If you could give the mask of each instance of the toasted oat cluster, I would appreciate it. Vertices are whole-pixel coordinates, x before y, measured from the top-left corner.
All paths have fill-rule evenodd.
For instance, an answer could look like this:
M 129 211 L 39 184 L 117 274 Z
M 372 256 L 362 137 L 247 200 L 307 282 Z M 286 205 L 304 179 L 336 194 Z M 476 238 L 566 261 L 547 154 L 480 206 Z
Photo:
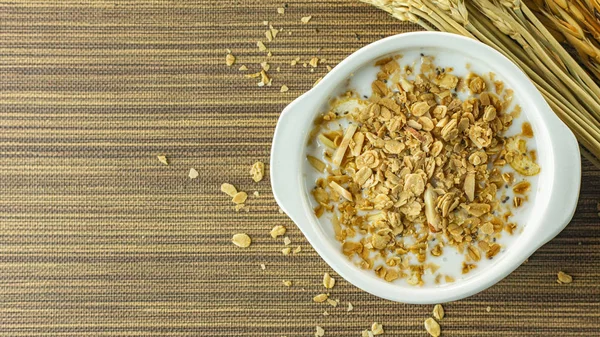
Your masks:
M 373 269 L 378 276 L 390 282 L 403 277 L 410 285 L 424 285 L 422 277 L 428 269 L 435 274 L 440 266 L 427 261 L 428 256 L 440 257 L 449 245 L 465 256 L 461 273 L 469 273 L 481 259 L 491 259 L 504 248 L 495 240 L 504 231 L 511 235 L 518 225 L 509 222 L 512 208 L 521 206 L 526 200 L 531 185 L 525 177 L 539 174 L 540 168 L 535 161 L 535 152 L 527 150 L 525 138 L 533 137 L 531 126 L 525 122 L 521 134 L 508 138 L 504 134 L 520 111 L 518 106 L 508 112 L 513 93 L 499 81 L 489 80 L 471 72 L 465 79 L 452 74 L 452 70 L 436 67 L 432 56 L 422 56 L 418 75 L 410 66 L 400 67 L 397 56 L 376 62 L 379 69 L 370 97 L 359 97 L 355 92 L 348 92 L 330 102 L 330 109 L 316 120 L 310 139 L 323 147 L 323 157 L 307 156 L 309 163 L 325 176 L 318 179 L 312 193 L 317 203 L 315 213 L 319 218 L 326 212 L 331 213 L 336 238 L 342 243 L 342 252 L 365 269 Z M 453 277 L 437 273 L 435 283 L 454 281 Z M 514 194 L 512 206 L 506 193 L 510 188 Z M 460 100 L 458 93 L 468 98 Z

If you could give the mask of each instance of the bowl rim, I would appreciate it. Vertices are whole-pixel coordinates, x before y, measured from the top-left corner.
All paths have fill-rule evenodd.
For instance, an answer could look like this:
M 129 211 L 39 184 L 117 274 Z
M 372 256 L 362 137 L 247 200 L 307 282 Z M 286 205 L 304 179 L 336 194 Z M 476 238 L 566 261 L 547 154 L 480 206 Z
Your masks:
M 270 172 L 274 196 L 279 205 L 297 225 L 320 256 L 342 277 L 356 286 L 376 296 L 398 302 L 423 304 L 440 303 L 464 298 L 486 289 L 511 273 L 536 250 L 556 235 L 567 225 L 574 213 L 579 192 L 581 169 L 579 149 L 573 134 L 555 115 L 534 85 L 520 69 L 500 53 L 481 42 L 458 35 L 439 32 L 413 32 L 391 36 L 367 45 L 352 54 L 341 62 L 313 88 L 298 98 L 284 109 L 277 124 L 272 146 Z M 307 127 L 312 124 L 312 119 L 306 118 L 306 111 L 319 106 L 339 84 L 346 80 L 353 71 L 367 63 L 403 49 L 436 47 L 484 55 L 494 66 L 489 71 L 504 70 L 503 77 L 511 77 L 520 89 L 520 95 L 526 97 L 540 119 L 530 122 L 538 128 L 547 148 L 549 160 L 553 164 L 543 168 L 553 179 L 549 184 L 544 213 L 538 222 L 550 221 L 552 225 L 547 228 L 545 233 L 535 233 L 527 238 L 520 237 L 512 248 L 519 247 L 519 251 L 513 250 L 494 263 L 494 268 L 488 268 L 469 278 L 441 287 L 408 287 L 395 285 L 374 277 L 364 277 L 364 273 L 357 273 L 358 267 L 353 264 L 337 249 L 328 244 L 314 217 L 304 189 L 304 180 L 301 169 L 304 151 L 297 151 L 305 146 L 308 133 Z

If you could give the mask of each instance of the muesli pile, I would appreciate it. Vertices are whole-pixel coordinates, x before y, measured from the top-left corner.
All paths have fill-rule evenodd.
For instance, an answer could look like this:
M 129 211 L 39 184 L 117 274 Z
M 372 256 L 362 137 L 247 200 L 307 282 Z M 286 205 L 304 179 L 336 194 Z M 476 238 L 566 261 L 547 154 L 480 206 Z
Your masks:
M 521 111 L 518 105 L 509 111 L 514 93 L 501 82 L 472 73 L 463 78 L 452 74 L 453 69 L 436 67 L 433 56 L 422 55 L 419 74 L 410 66 L 401 67 L 398 62 L 400 55 L 375 62 L 379 69 L 370 97 L 361 97 L 350 91 L 331 101 L 329 110 L 316 120 L 310 139 L 323 147 L 323 157 L 307 156 L 309 163 L 324 175 L 318 179 L 312 193 L 317 203 L 315 214 L 319 217 L 330 211 L 336 237 L 342 244 L 342 252 L 365 269 L 373 269 L 378 276 L 390 282 L 402 278 L 412 285 L 424 285 L 422 277 L 429 269 L 435 276 L 435 283 L 454 282 L 453 277 L 436 272 L 440 266 L 426 260 L 428 256 L 440 257 L 449 245 L 465 256 L 461 270 L 464 275 L 474 268 L 481 259 L 492 259 L 504 248 L 496 240 L 503 231 L 512 235 L 518 225 L 509 222 L 512 208 L 519 207 L 526 201 L 531 185 L 524 177 L 539 174 L 540 168 L 535 161 L 535 151 L 528 151 L 525 139 L 533 137 L 531 126 L 523 122 L 521 134 L 507 138 L 504 134 Z M 513 202 L 506 194 L 510 188 Z

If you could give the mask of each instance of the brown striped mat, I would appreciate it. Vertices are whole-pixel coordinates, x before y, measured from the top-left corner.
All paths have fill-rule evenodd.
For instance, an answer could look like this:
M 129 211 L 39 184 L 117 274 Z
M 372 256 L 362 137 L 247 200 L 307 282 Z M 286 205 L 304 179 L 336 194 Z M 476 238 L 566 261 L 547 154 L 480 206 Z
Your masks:
M 272 134 L 280 111 L 327 72 L 326 65 L 335 65 L 356 49 L 388 35 L 418 29 L 357 1 L 331 0 L 243 0 L 165 1 L 18 0 L 0 3 L 0 336 L 313 336 L 317 325 L 325 328 L 325 336 L 358 336 L 374 322 L 384 323 L 385 336 L 426 336 L 422 321 L 431 315 L 432 306 L 394 303 L 376 298 L 347 283 L 329 269 L 273 201 L 268 178 L 255 184 L 247 173 L 254 161 L 268 162 Z M 567 229 L 531 257 L 530 261 L 494 287 L 468 299 L 446 304 L 446 318 L 441 322 L 443 336 L 597 336 L 600 330 L 600 223 L 596 209 L 600 188 L 600 172 L 584 159 L 583 184 L 577 215 Z M 258 88 L 255 79 L 244 78 L 238 67 L 246 64 L 251 74 L 259 70 L 266 55 L 255 46 L 258 40 L 266 41 L 264 20 L 283 30 L 267 47 L 273 52 L 269 60 L 273 86 Z M 247 212 L 236 213 L 230 200 L 218 191 L 222 182 L 229 182 L 250 193 Z M 311 302 L 322 289 L 323 272 L 330 272 L 338 281 L 330 293 L 342 303 L 336 308 Z M 271 227 L 286 224 L 293 248 L 300 245 L 301 253 L 284 257 L 281 242 L 268 236 Z M 243 231 L 253 237 L 252 247 L 242 250 L 231 245 L 231 235 Z M 559 269 L 574 275 L 572 284 L 560 286 L 555 281 Z M 313 71 L 301 65 L 314 56 L 327 59 Z M 224 65 L 227 47 L 238 57 L 233 68 Z M 163 166 L 155 156 L 166 153 L 171 165 Z M 198 179 L 187 178 L 191 167 L 199 171 Z M 293 280 L 293 287 L 284 287 L 281 280 Z M 301 60 L 294 68 L 289 64 L 296 56 Z M 279 93 L 282 84 L 289 86 L 289 92 Z M 347 302 L 354 304 L 354 311 L 346 312 Z M 285 14 L 278 14 L 277 7 L 285 7 Z M 308 25 L 300 20 L 312 15 Z

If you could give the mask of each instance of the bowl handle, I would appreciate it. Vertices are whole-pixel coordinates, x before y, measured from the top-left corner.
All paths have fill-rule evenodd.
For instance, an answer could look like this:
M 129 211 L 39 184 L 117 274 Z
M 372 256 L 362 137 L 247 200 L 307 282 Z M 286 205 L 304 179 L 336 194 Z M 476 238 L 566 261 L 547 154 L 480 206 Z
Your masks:
M 581 157 L 577 141 L 572 133 L 567 129 L 562 134 L 557 134 L 553 140 L 553 152 L 554 156 L 553 160 L 554 178 L 554 186 L 550 189 L 551 193 L 548 210 L 543 221 L 550 226 L 546 232 L 543 243 L 548 242 L 567 226 L 571 220 L 575 212 L 579 195 L 581 178 Z M 566 126 L 561 126 L 566 129 Z
M 312 121 L 309 117 L 314 115 L 311 110 L 315 108 L 315 101 L 308 95 L 312 92 L 307 92 L 286 107 L 281 114 L 276 127 L 271 150 L 270 169 L 270 176 L 274 197 L 282 210 L 297 224 L 304 222 L 306 215 L 304 208 L 303 187 L 304 186 L 302 165 L 304 160 L 303 156 L 306 143 L 307 133 L 310 132 Z

